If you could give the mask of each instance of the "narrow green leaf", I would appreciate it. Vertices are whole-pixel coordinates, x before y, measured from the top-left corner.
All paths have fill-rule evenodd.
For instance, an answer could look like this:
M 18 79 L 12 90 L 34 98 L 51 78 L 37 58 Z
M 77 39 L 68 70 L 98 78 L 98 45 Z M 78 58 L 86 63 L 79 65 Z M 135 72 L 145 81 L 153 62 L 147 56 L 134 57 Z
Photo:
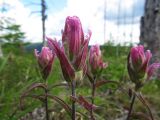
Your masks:
M 102 81 L 97 81 L 95 85 L 96 87 L 97 88 L 101 86 L 109 83 L 113 83 L 118 85 L 118 82 L 109 80 L 100 80 Z
M 48 94 L 47 93 L 47 97 L 50 98 L 58 103 L 65 109 L 67 113 L 71 116 L 71 109 L 67 103 L 63 100 L 60 98 L 59 97 Z
M 33 83 L 33 84 L 29 86 L 26 90 L 26 92 L 25 90 L 21 96 L 25 96 L 29 94 L 29 91 L 30 93 L 33 89 L 37 88 L 41 88 L 45 90 L 46 88 L 47 90 L 47 88 L 46 84 L 42 83 Z

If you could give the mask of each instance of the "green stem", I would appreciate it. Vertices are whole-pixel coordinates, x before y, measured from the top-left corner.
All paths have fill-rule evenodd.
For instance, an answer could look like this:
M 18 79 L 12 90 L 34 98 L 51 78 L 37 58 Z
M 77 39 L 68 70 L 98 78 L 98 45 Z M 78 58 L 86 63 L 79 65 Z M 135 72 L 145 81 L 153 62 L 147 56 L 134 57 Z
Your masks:
M 48 91 L 49 90 L 45 89 L 45 96 L 46 94 L 45 99 L 45 106 L 46 116 L 46 120 L 49 120 L 48 107 L 48 98 L 47 97 Z
M 75 120 L 76 118 L 76 112 L 75 101 L 72 101 L 72 120 Z M 76 82 L 73 80 L 71 84 L 72 86 L 71 85 L 72 92 L 72 96 L 75 97 L 76 97 L 75 86 L 76 86 Z
M 94 104 L 95 92 L 96 88 L 95 85 L 96 81 L 96 77 L 94 77 L 92 85 L 92 106 Z M 93 113 L 93 109 L 92 108 L 90 113 L 91 117 L 91 120 L 95 120 Z
M 48 92 L 48 88 L 47 81 L 47 77 L 43 77 L 43 79 L 47 87 L 45 90 L 45 95 L 44 104 L 46 115 L 46 120 L 49 120 L 48 105 L 48 96 L 47 98 Z
M 128 115 L 126 120 L 130 120 L 130 118 L 132 111 L 135 100 L 136 96 L 134 93 L 134 96 L 132 98 L 129 110 Z

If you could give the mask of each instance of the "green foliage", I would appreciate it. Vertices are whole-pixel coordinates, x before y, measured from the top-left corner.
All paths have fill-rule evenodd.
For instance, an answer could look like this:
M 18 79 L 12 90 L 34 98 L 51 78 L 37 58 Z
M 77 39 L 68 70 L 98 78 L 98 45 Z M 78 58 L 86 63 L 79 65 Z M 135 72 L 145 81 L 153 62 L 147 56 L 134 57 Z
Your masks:
M 0 39 L 2 43 L 2 41 L 5 42 L 10 42 L 10 43 L 22 41 L 25 37 L 25 33 L 21 31 L 20 26 L 21 28 L 21 26 L 14 23 L 14 20 L 8 18 L 4 18 L 0 20 L 0 32 L 1 30 Z
M 1 59 L 0 72 L 3 70 L 7 62 L 9 56 L 8 56 L 4 58 L 1 58 Z
M 19 56 L 23 55 L 25 52 L 24 44 L 25 46 L 25 44 L 21 42 L 16 42 L 14 43 L 6 43 L 2 45 L 3 52 L 6 56 L 7 55 L 11 53 L 14 55 Z

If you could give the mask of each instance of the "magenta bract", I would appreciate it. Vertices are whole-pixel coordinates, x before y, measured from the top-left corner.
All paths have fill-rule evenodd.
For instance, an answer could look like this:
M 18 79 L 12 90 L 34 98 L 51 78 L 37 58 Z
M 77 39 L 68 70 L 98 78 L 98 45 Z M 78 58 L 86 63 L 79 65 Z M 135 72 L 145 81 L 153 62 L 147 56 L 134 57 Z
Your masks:
M 70 82 L 70 81 L 74 80 L 75 76 L 75 72 L 71 64 L 67 58 L 67 57 L 64 52 L 64 49 L 62 49 L 58 42 L 55 40 L 50 39 L 52 38 L 47 38 L 48 40 L 48 44 L 50 48 L 54 51 L 55 51 L 56 54 L 59 59 L 60 62 L 63 75 L 66 81 Z
M 93 33 L 89 30 L 87 35 L 85 37 L 81 43 L 81 48 L 79 52 L 75 57 L 74 55 L 73 63 L 73 67 L 74 65 L 75 69 L 79 71 L 79 70 L 83 70 L 84 75 L 86 71 L 86 66 L 87 68 L 86 63 L 88 52 L 88 45 L 92 34 Z
M 80 104 L 82 106 L 87 110 L 89 111 L 94 110 L 98 107 L 97 106 L 88 102 L 84 97 L 80 95 L 78 98 L 71 96 L 71 99 L 76 102 Z
M 38 53 L 38 52 L 35 48 L 35 55 L 38 61 L 38 63 L 41 69 L 42 75 L 44 79 L 48 79 L 47 78 L 51 70 L 55 54 L 53 54 L 51 50 L 47 47 L 42 47 L 42 49 L 40 53 Z
M 79 70 L 83 70 L 83 69 L 86 64 L 86 60 L 88 52 L 88 46 L 89 40 L 87 40 L 84 44 L 83 48 L 81 50 L 76 57 L 74 62 L 73 63 L 76 69 Z
M 147 69 L 147 80 L 149 80 L 154 73 L 156 69 L 160 68 L 160 63 L 154 63 L 150 65 Z

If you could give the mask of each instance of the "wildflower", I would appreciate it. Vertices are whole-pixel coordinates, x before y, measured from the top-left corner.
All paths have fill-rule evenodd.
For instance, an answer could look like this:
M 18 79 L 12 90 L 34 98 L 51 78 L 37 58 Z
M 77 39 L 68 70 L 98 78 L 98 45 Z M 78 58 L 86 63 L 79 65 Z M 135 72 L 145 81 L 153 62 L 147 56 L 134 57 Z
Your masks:
M 131 53 L 130 51 L 131 56 L 131 60 L 132 66 L 134 70 L 139 71 L 141 69 L 145 70 L 152 56 L 151 52 L 149 51 L 151 50 L 146 50 L 148 51 L 144 52 L 144 47 L 141 45 L 139 45 L 139 46 L 131 48 Z
M 37 49 L 36 51 L 36 48 L 34 52 L 36 57 L 38 61 L 38 65 L 39 64 L 41 70 L 42 76 L 44 79 L 48 79 L 46 78 L 50 75 L 49 74 L 51 71 L 52 66 L 55 54 L 53 53 L 52 52 L 48 47 L 42 47 L 42 49 L 40 53 L 38 53 Z
M 108 66 L 108 64 L 103 62 L 101 53 L 100 46 L 98 45 L 94 45 L 92 46 L 91 47 L 89 53 L 89 62 L 91 66 L 91 69 L 93 73 L 99 71 L 100 71 Z
M 60 61 L 62 70 L 64 76 L 68 76 L 69 77 L 65 77 L 65 79 L 67 78 L 69 81 L 74 78 L 83 78 L 87 68 L 86 67 L 86 62 L 88 51 L 88 47 L 89 41 L 91 37 L 91 31 L 90 31 L 87 33 L 89 34 L 84 37 L 82 26 L 80 21 L 78 17 L 77 16 L 73 16 L 73 17 L 68 16 L 66 19 L 64 30 L 63 32 L 62 30 L 62 44 L 60 48 L 56 41 L 49 38 L 47 38 L 48 40 L 49 47 L 55 51 Z M 65 64 L 65 68 L 64 66 Z
M 160 63 L 154 63 L 151 65 L 149 65 L 150 60 L 152 56 L 151 52 L 149 51 L 151 50 L 146 50 L 148 51 L 144 52 L 144 46 L 140 45 L 139 46 L 133 47 L 131 49 L 128 59 L 128 71 L 131 79 L 134 83 L 138 84 L 142 84 L 144 82 L 140 80 L 145 77 L 146 73 L 147 75 L 148 80 L 153 74 L 154 70 L 160 67 Z

